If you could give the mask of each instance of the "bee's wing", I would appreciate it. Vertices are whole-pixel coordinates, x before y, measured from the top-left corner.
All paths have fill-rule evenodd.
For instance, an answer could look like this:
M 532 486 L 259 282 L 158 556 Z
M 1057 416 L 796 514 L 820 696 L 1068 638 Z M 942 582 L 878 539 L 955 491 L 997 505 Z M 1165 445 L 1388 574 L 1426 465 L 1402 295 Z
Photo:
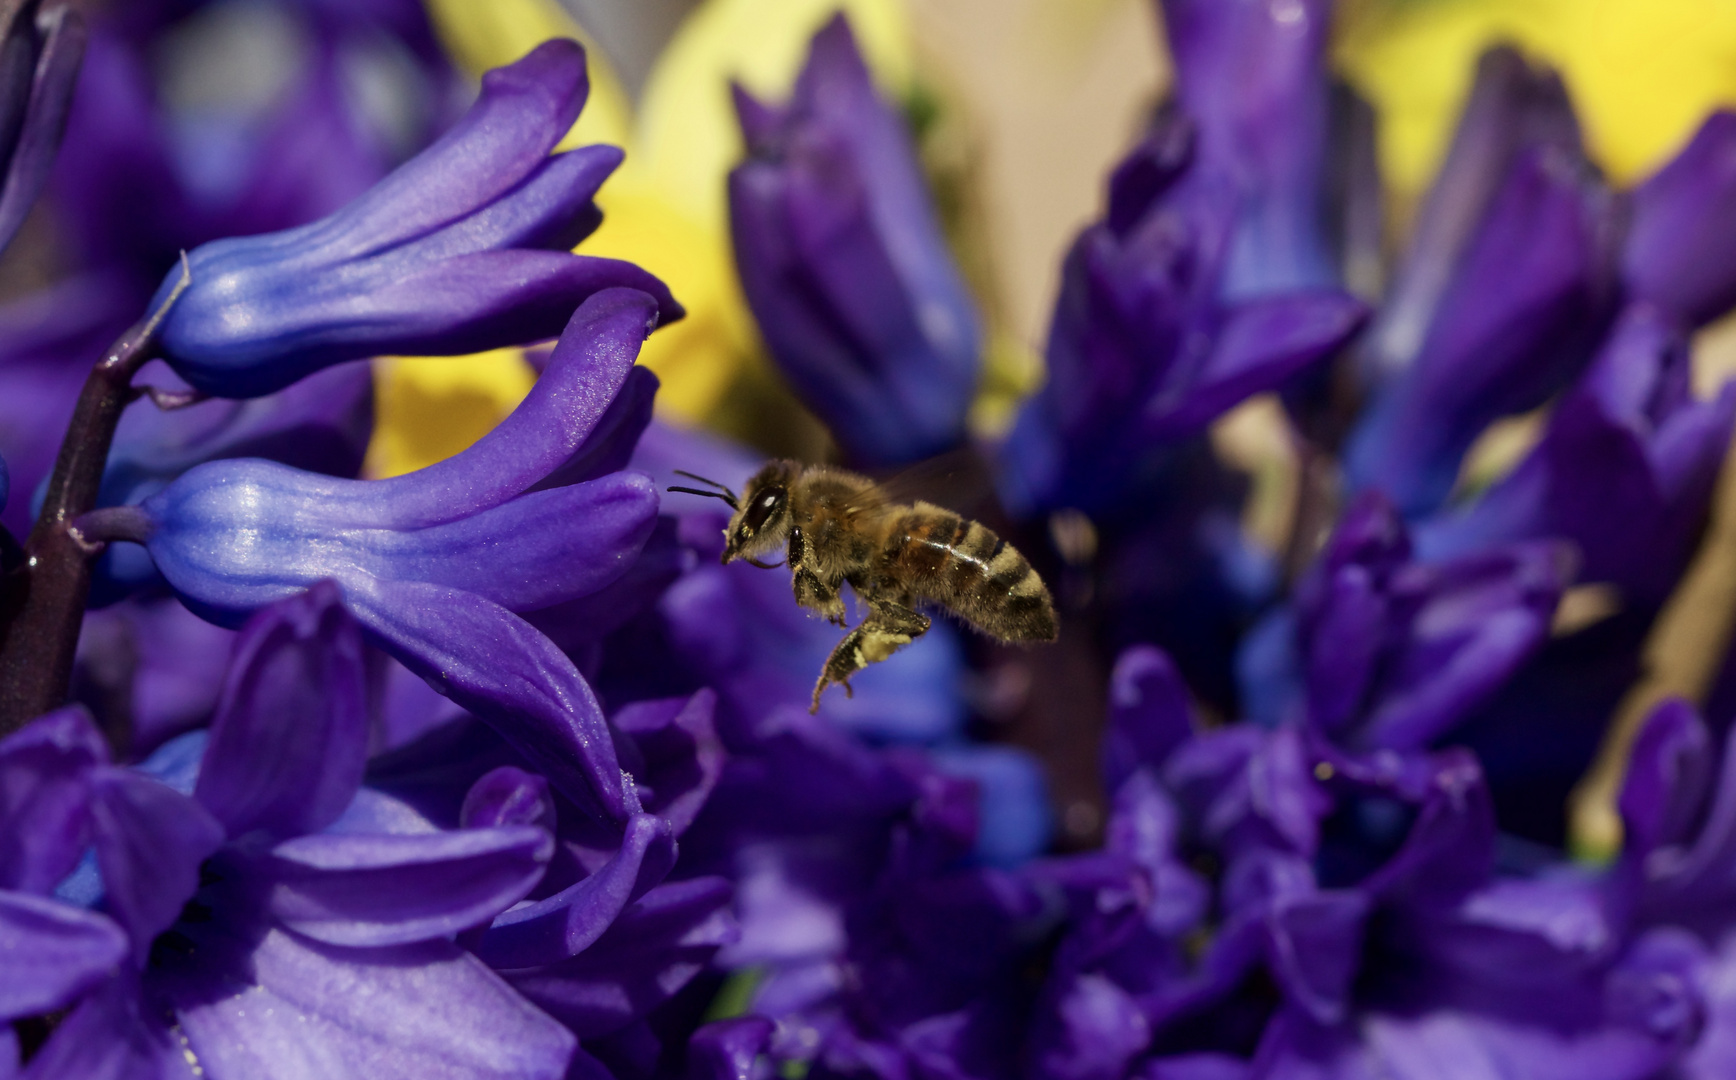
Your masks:
M 920 501 L 929 502 L 968 517 L 975 516 L 974 511 L 993 497 L 993 482 L 987 464 L 974 448 L 966 446 L 918 462 L 881 478 L 850 500 L 845 509 L 849 512 L 868 510 L 890 505 L 905 505 Z

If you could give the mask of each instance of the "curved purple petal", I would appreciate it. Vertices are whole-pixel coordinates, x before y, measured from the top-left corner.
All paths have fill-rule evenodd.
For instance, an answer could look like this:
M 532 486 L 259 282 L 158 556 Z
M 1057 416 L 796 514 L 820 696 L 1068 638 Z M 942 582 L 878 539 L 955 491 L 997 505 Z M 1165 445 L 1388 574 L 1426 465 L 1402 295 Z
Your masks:
M 1195 724 L 1193 705 L 1184 682 L 1166 654 L 1155 646 L 1141 645 L 1126 648 L 1116 660 L 1110 679 L 1108 721 L 1103 746 L 1103 770 L 1106 790 L 1113 794 L 1127 777 L 1141 767 L 1160 768 L 1170 753 L 1192 734 Z
M 194 1070 L 197 1062 L 189 1062 L 183 1043 L 174 1036 L 160 1011 L 150 1007 L 141 991 L 137 975 L 126 971 L 85 1000 L 56 1026 L 53 1033 L 20 1076 L 18 1080 L 60 1080 L 77 1076 L 80 1080 L 201 1080 L 210 1074 Z
M 1240 219 L 1222 289 L 1235 299 L 1338 284 L 1322 216 L 1328 144 L 1328 80 L 1325 57 L 1331 19 L 1331 4 L 1317 0 L 1278 5 L 1250 0 L 1166 0 L 1162 5 L 1167 35 L 1176 64 L 1179 101 L 1200 129 L 1198 156 L 1203 167 L 1235 185 L 1241 198 Z
M 703 689 L 688 697 L 626 705 L 611 718 L 613 724 L 633 741 L 643 759 L 635 780 L 650 793 L 642 796 L 646 811 L 668 820 L 676 836 L 683 834 L 699 813 L 722 773 L 726 754 L 713 722 L 718 697 L 711 689 Z
M 1451 750 L 1442 754 L 1430 790 L 1403 844 L 1391 860 L 1362 883 L 1361 890 L 1385 903 L 1405 903 L 1419 910 L 1447 910 L 1489 879 L 1496 849 L 1494 811 L 1479 763 L 1467 750 Z
M 1527 146 L 1548 145 L 1577 153 L 1581 141 L 1578 126 L 1562 80 L 1554 70 L 1531 62 L 1512 46 L 1497 45 L 1480 56 L 1470 93 L 1442 167 L 1419 212 L 1407 252 L 1361 349 L 1366 380 L 1377 387 L 1407 369 L 1416 359 L 1467 246 L 1471 243 L 1517 154 Z
M 638 442 L 652 420 L 654 399 L 660 384 L 657 376 L 644 366 L 634 366 L 629 372 L 617 395 L 580 445 L 567 460 L 530 490 L 536 490 L 579 483 L 628 468 Z
M 525 400 L 502 422 L 465 452 L 406 476 L 375 482 L 335 485 L 320 494 L 346 522 L 396 528 L 416 528 L 454 520 L 502 502 L 532 487 L 569 459 L 581 447 L 625 383 L 655 316 L 655 302 L 641 291 L 620 289 L 598 292 L 573 311 L 543 373 Z
M 690 1080 L 753 1080 L 755 1062 L 768 1047 L 776 1027 L 772 1020 L 759 1016 L 748 1016 L 734 1019 L 715 1021 L 702 1027 L 691 1036 L 688 1047 Z
M 477 960 L 448 942 L 434 941 L 359 951 L 304 939 L 272 928 L 251 949 L 239 947 L 227 966 L 176 979 L 166 986 L 188 1045 L 208 1075 L 280 1080 L 363 1075 L 379 1080 L 562 1080 L 574 1050 L 574 1036 L 529 1004 Z
M 567 38 L 545 42 L 513 64 L 486 72 L 478 101 L 449 132 L 337 214 L 302 231 L 312 233 L 322 230 L 344 238 L 340 257 L 355 258 L 417 238 L 462 217 L 517 188 L 540 167 L 580 114 L 589 92 L 584 49 Z
M 1624 282 L 1632 296 L 1657 304 L 1693 328 L 1717 319 L 1736 302 L 1736 274 L 1732 274 L 1725 254 L 1736 239 L 1736 113 L 1720 110 L 1709 115 L 1683 151 L 1634 191 L 1632 221 L 1627 235 L 1623 265 Z
M 1654 920 L 1687 921 L 1709 909 L 1716 911 L 1736 889 L 1732 855 L 1736 850 L 1736 740 L 1726 737 L 1709 803 L 1702 808 L 1671 807 L 1671 814 L 1692 813 L 1698 825 L 1695 835 L 1650 853 L 1643 865 L 1647 881 L 1640 900 L 1643 911 Z M 1650 739 L 1667 734 L 1682 718 L 1674 705 L 1652 718 L 1652 724 L 1662 723 L 1643 744 L 1648 751 L 1654 750 Z M 1657 767 L 1651 760 L 1640 763 L 1649 769 Z
M 538 883 L 554 851 L 553 837 L 544 829 L 526 825 L 415 835 L 317 835 L 300 837 L 278 844 L 252 869 L 270 881 L 267 907 L 287 928 L 319 941 L 342 946 L 392 946 L 444 937 L 486 922 L 524 897 Z
M 0 998 L 0 1024 L 65 1008 L 125 962 L 130 950 L 126 932 L 102 915 L 45 898 L 0 889 Z
M 944 450 L 959 439 L 980 363 L 980 322 L 940 230 L 906 126 L 878 95 L 845 18 L 839 14 L 818 31 L 788 107 L 768 110 L 739 89 L 735 98 L 751 156 L 730 174 L 728 185 L 731 230 L 744 291 L 779 368 L 854 457 L 883 464 L 912 460 Z
M 1571 550 L 1556 542 L 1535 542 L 1492 551 L 1438 567 L 1414 565 L 1396 571 L 1389 587 L 1398 604 L 1411 610 L 1403 644 L 1388 654 L 1382 683 L 1357 738 L 1365 745 L 1407 750 L 1426 746 L 1487 700 L 1546 642 L 1555 608 L 1575 569 Z
M 704 969 L 719 948 L 736 940 L 739 932 L 729 910 L 732 884 L 721 878 L 701 878 L 659 886 L 621 914 L 608 931 L 585 951 L 565 961 L 532 970 L 507 973 L 509 980 L 521 993 L 585 1039 L 619 1029 L 661 1004 Z
M 1034 1056 L 1037 1075 L 1063 1080 L 1113 1080 L 1124 1075 L 1135 1056 L 1147 1048 L 1151 1035 L 1148 1023 L 1137 1002 L 1115 982 L 1097 973 L 1075 976 L 1056 997 L 1048 1024 L 1034 1032 L 1030 1050 Z
M 1602 185 L 1586 175 L 1584 164 L 1548 147 L 1522 156 L 1512 169 L 1458 265 L 1414 363 L 1379 392 L 1348 443 L 1345 462 L 1353 487 L 1382 489 L 1408 516 L 1434 511 L 1450 493 L 1467 448 L 1492 420 L 1541 405 L 1588 361 L 1608 317 L 1610 243 L 1615 205 Z
M 1359 971 L 1365 922 L 1372 906 L 1368 897 L 1359 891 L 1330 891 L 1276 899 L 1265 917 L 1269 966 L 1285 993 L 1286 1000 L 1325 1025 L 1343 1020 L 1349 1012 L 1352 983 Z
M 130 934 L 135 960 L 142 964 L 154 938 L 174 922 L 200 885 L 200 864 L 217 850 L 224 840 L 223 826 L 195 800 L 156 780 L 125 769 L 103 768 L 93 778 L 92 823 L 97 861 L 102 877 L 105 906 Z
M 575 43 L 556 41 L 541 46 L 517 64 L 489 73 L 482 97 L 453 132 L 335 214 L 313 224 L 279 233 L 219 240 L 199 246 L 164 278 L 152 303 L 165 312 L 159 339 L 166 361 L 193 386 L 216 397 L 252 397 L 267 394 L 329 365 L 383 353 L 456 354 L 539 340 L 557 334 L 579 302 L 622 285 L 649 293 L 663 322 L 684 314 L 662 283 L 632 263 L 576 256 L 564 249 L 600 220 L 591 197 L 620 156 L 610 148 L 589 148 L 550 158 L 546 154 L 566 131 L 584 98 L 583 54 Z
M 0 888 L 46 894 L 74 867 L 87 843 L 89 773 L 108 761 L 108 749 L 87 710 L 75 704 L 47 714 L 0 741 Z
M 628 822 L 619 852 L 597 872 L 561 892 L 505 912 L 497 917 L 476 944 L 475 953 L 491 966 L 499 969 L 528 968 L 563 960 L 586 949 L 606 931 L 628 904 L 663 876 L 673 862 L 674 842 L 667 822 L 647 814 L 637 814 Z
M 570 656 L 585 656 L 586 650 L 652 608 L 683 572 L 692 569 L 695 561 L 692 548 L 681 540 L 679 520 L 660 513 L 636 559 L 626 571 L 607 586 L 586 595 L 524 613 L 526 619 Z
M 1437 560 L 1505 542 L 1552 536 L 1574 541 L 1584 559 L 1580 580 L 1612 583 L 1637 604 L 1657 604 L 1674 587 L 1699 535 L 1736 417 L 1736 389 L 1725 387 L 1714 401 L 1696 402 L 1690 387 L 1689 344 L 1676 321 L 1650 304 L 1629 304 L 1588 372 L 1555 408 L 1538 448 L 1464 512 L 1448 512 L 1418 527 L 1418 548 L 1425 558 Z
M 655 526 L 659 497 L 649 478 L 639 473 L 616 472 L 582 483 L 530 493 L 456 521 L 407 532 L 379 532 L 357 544 L 353 554 L 358 563 L 373 563 L 379 576 L 461 589 L 517 612 L 530 611 L 591 594 L 614 582 L 629 569 Z
M 1365 323 L 1370 311 L 1363 302 L 1344 292 L 1311 291 L 1285 294 L 1248 302 L 1230 311 L 1197 370 L 1192 371 L 1185 386 L 1162 390 L 1147 408 L 1146 427 L 1156 438 L 1170 438 L 1197 430 L 1252 395 L 1275 388 L 1344 347 Z
M 556 812 L 545 778 L 511 766 L 499 766 L 480 777 L 467 792 L 460 813 L 460 827 L 466 829 L 492 828 L 508 826 L 536 826 L 554 832 Z
M 302 594 L 264 609 L 241 630 L 194 795 L 235 838 L 259 828 L 278 838 L 316 832 L 338 819 L 359 788 L 367 757 L 369 733 L 360 631 L 342 604 L 342 592 L 334 582 L 321 581 Z
M 37 20 L 35 30 L 42 38 L 30 84 L 28 101 L 15 144 L 1 149 L 6 153 L 4 183 L 0 188 L 0 249 L 5 247 L 24 220 L 49 177 L 63 133 L 86 42 L 86 32 L 79 14 L 64 4 L 38 15 L 35 6 L 25 10 Z
M 1670 699 L 1660 703 L 1645 720 L 1630 750 L 1618 804 L 1624 827 L 1623 859 L 1641 862 L 1658 846 L 1680 839 L 1702 807 L 1712 780 L 1715 761 L 1711 736 L 1694 707 L 1679 699 Z
M 520 617 L 484 599 L 455 589 L 418 583 L 378 582 L 365 591 L 352 589 L 345 596 L 359 620 L 403 664 L 461 706 L 486 721 L 558 789 L 588 811 L 610 821 L 624 821 L 636 809 L 625 786 L 607 724 L 592 691 L 570 659 Z
M 625 153 L 615 146 L 592 145 L 546 158 L 519 187 L 451 226 L 395 249 L 380 260 L 382 265 L 434 258 L 442 259 L 497 248 L 570 249 L 597 227 L 601 215 L 583 213 L 606 178 L 618 167 Z
M 364 365 L 349 365 L 317 373 L 277 393 L 245 402 L 214 399 L 179 409 L 134 408 L 122 414 L 96 503 L 98 507 L 138 504 L 195 465 L 212 460 L 260 456 L 299 469 L 340 477 L 359 475 L 374 422 L 373 373 Z M 92 606 L 102 606 L 162 581 L 147 553 L 133 546 L 112 546 L 96 561 Z M 140 373 L 139 381 L 179 388 L 185 385 L 158 361 Z

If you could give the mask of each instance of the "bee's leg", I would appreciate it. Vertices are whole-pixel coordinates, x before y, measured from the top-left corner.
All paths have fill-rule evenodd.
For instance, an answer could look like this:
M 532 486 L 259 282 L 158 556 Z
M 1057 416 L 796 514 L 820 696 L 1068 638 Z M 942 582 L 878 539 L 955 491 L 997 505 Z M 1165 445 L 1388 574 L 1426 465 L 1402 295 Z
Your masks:
M 800 527 L 793 527 L 790 532 L 787 556 L 788 565 L 792 568 L 792 585 L 795 599 L 798 604 L 818 612 L 838 626 L 844 626 L 845 606 L 836 585 L 829 585 L 811 568 L 807 543 Z
M 835 683 L 843 685 L 848 696 L 854 696 L 848 678 L 872 663 L 882 661 L 927 631 L 931 625 L 930 618 L 901 604 L 882 600 L 870 601 L 871 611 L 866 619 L 842 639 L 829 656 L 814 691 L 810 712 L 817 712 L 820 696 L 826 687 Z

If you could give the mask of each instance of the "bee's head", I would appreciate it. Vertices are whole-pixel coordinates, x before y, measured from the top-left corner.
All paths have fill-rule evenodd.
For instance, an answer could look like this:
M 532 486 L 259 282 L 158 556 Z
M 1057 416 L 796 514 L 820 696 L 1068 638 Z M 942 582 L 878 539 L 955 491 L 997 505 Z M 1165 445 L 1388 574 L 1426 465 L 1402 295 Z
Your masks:
M 736 559 L 758 563 L 758 556 L 774 553 L 784 542 L 790 526 L 789 493 L 796 471 L 792 463 L 775 461 L 768 464 L 748 482 L 743 492 L 738 509 L 728 524 L 722 562 L 726 564 Z

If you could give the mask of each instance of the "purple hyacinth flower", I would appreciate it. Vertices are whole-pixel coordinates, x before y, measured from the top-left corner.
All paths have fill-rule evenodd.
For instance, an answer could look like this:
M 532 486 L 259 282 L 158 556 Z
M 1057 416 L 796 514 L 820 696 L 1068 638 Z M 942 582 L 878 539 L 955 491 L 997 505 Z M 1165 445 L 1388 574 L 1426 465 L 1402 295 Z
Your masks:
M 1728 989 L 1736 961 L 1731 935 L 1734 887 L 1729 870 L 1736 820 L 1736 754 L 1726 732 L 1722 748 L 1692 707 L 1681 701 L 1665 701 L 1652 712 L 1635 739 L 1619 803 L 1625 836 L 1622 854 L 1612 876 L 1613 907 L 1653 940 L 1674 934 L 1673 968 L 1682 987 L 1673 996 L 1656 990 L 1638 1001 L 1661 1018 L 1686 1013 L 1705 1028 L 1678 1066 L 1680 1075 L 1698 1080 L 1719 1076 L 1736 1064 L 1736 1004 Z M 1690 1011 L 1689 1006 L 1703 1004 L 1703 1011 Z
M 766 106 L 737 87 L 735 103 L 750 156 L 729 177 L 729 201 L 736 260 L 744 290 L 772 355 L 803 401 L 819 415 L 851 456 L 866 465 L 911 461 L 946 450 L 960 441 L 980 366 L 981 333 L 976 310 L 942 235 L 909 134 L 899 114 L 878 96 L 845 18 L 840 14 L 817 33 L 789 104 Z
M 1552 69 L 1533 63 L 1510 46 L 1495 46 L 1479 57 L 1472 88 L 1441 170 L 1419 210 L 1409 245 L 1358 352 L 1363 382 L 1377 388 L 1414 364 L 1460 261 L 1519 154 L 1531 148 L 1553 146 L 1565 152 L 1579 153 L 1580 131 L 1560 77 Z
M 1720 110 L 1707 118 L 1685 149 L 1633 192 L 1632 215 L 1623 255 L 1622 278 L 1630 297 L 1654 303 L 1692 329 L 1713 321 L 1736 304 L 1736 279 L 1725 256 L 1736 231 L 1736 114 Z
M 1627 905 L 1645 925 L 1671 924 L 1689 927 L 1713 944 L 1728 933 L 1736 892 L 1736 875 L 1731 874 L 1731 853 L 1736 850 L 1736 742 L 1726 736 L 1721 750 L 1692 707 L 1681 701 L 1667 701 L 1655 708 L 1637 737 L 1619 805 L 1629 839 L 1622 854 L 1622 886 Z
M 208 1075 L 301 1076 L 312 1070 L 368 1068 L 388 1076 L 564 1076 L 574 1039 L 447 938 L 496 915 L 527 893 L 543 874 L 554 845 L 545 827 L 507 822 L 443 832 L 384 795 L 358 791 L 368 739 L 360 636 L 327 582 L 261 613 L 245 628 L 211 735 L 190 735 L 191 768 L 120 770 L 102 763 L 99 745 L 76 778 L 99 873 L 90 882 L 60 886 L 62 899 L 100 906 L 127 930 L 132 961 L 73 1008 L 30 1064 L 29 1076 L 96 1075 L 101 1063 L 150 1060 L 169 1045 Z
M 1413 361 L 1378 389 L 1345 448 L 1345 470 L 1354 489 L 1381 489 L 1408 516 L 1424 515 L 1440 506 L 1451 492 L 1469 445 L 1493 419 L 1535 408 L 1575 376 L 1590 357 L 1612 312 L 1615 202 L 1581 157 L 1547 143 L 1521 153 L 1468 239 L 1430 315 Z
M 1023 513 L 1066 506 L 1092 510 L 1114 505 L 1132 477 L 1150 469 L 1151 451 L 1196 435 L 1221 414 L 1252 394 L 1273 389 L 1340 348 L 1360 327 L 1367 313 L 1360 301 L 1334 288 L 1297 288 L 1228 304 L 1218 300 L 1239 209 L 1235 193 L 1204 175 L 1188 119 L 1170 108 L 1111 176 L 1106 219 L 1085 229 L 1068 254 L 1046 352 L 1050 379 L 1021 412 L 1002 452 L 1001 488 L 1010 506 Z
M 370 5 L 279 3 L 234 9 L 218 4 L 150 4 L 143 0 L 97 19 L 51 189 L 77 266 L 125 275 L 134 294 L 118 313 L 130 323 L 180 252 L 219 238 L 262 234 L 305 224 L 342 208 L 457 119 L 468 96 L 419 9 L 369 13 Z M 268 64 L 224 65 L 238 53 L 252 48 L 271 55 Z
M 4 248 L 18 230 L 47 180 L 62 136 L 84 49 L 85 35 L 80 17 L 69 7 L 61 4 L 43 13 L 39 0 L 9 0 L 0 11 L 0 167 L 5 172 L 0 185 L 0 248 Z
M 209 462 L 190 470 L 140 506 L 98 512 L 126 515 L 164 577 L 186 604 L 213 621 L 232 625 L 254 610 L 328 577 L 342 584 L 345 601 L 376 642 L 422 677 L 505 734 L 557 787 L 603 818 L 623 823 L 633 811 L 601 709 L 573 662 L 518 615 L 598 591 L 629 567 L 654 525 L 658 495 L 642 474 L 564 472 L 572 461 L 594 461 L 589 437 L 625 381 L 658 309 L 652 297 L 622 288 L 594 295 L 573 316 L 544 374 L 518 410 L 461 455 L 406 476 L 378 482 L 319 476 L 254 458 Z
M 102 507 L 133 505 L 158 492 L 191 467 L 206 461 L 251 457 L 266 458 L 294 468 L 337 477 L 354 477 L 360 472 L 373 426 L 373 375 L 366 366 L 352 365 L 315 374 L 273 394 L 243 402 L 217 399 L 168 410 L 140 407 L 125 412 L 118 426 L 96 505 Z M 134 546 L 112 547 L 95 566 L 91 605 L 102 606 L 161 580 L 144 552 Z M 147 368 L 141 375 L 145 381 L 173 391 L 175 381 Z
M 1617 584 L 1626 599 L 1643 604 L 1661 603 L 1685 567 L 1705 517 L 1736 416 L 1736 385 L 1727 385 L 1712 402 L 1696 402 L 1691 387 L 1687 342 L 1672 319 L 1648 303 L 1631 303 L 1589 371 L 1555 408 L 1540 444 L 1512 471 L 1466 509 L 1423 522 L 1415 529 L 1419 556 L 1435 562 L 1516 541 L 1556 537 L 1572 541 L 1581 553 L 1579 580 Z
M 1104 787 L 1112 793 L 1143 766 L 1161 766 L 1173 750 L 1194 734 L 1195 720 L 1187 688 L 1167 655 L 1155 646 L 1143 645 L 1126 649 L 1117 659 L 1111 674 L 1108 721 L 1102 745 Z
M 1280 610 L 1250 636 L 1241 659 L 1242 676 L 1258 718 L 1270 722 L 1301 720 L 1347 746 L 1412 750 L 1426 747 L 1486 703 L 1547 640 L 1554 610 L 1576 567 L 1570 548 L 1558 541 L 1539 540 L 1477 550 L 1449 562 L 1425 563 L 1413 559 L 1408 532 L 1389 502 L 1372 492 L 1353 505 L 1314 566 L 1297 586 L 1293 608 Z
M 1197 129 L 1200 177 L 1228 183 L 1240 196 L 1221 288 L 1223 296 L 1233 300 L 1305 289 L 1331 288 L 1339 284 L 1323 216 L 1329 101 L 1325 56 L 1331 11 L 1328 0 L 1303 0 L 1275 5 L 1261 0 L 1164 0 L 1161 7 L 1177 75 L 1176 98 Z
M 715 952 L 736 941 L 732 882 L 713 876 L 663 883 L 675 860 L 675 840 L 694 824 L 723 768 L 724 754 L 711 723 L 716 694 L 704 689 L 691 697 L 628 704 L 611 717 L 625 767 L 631 771 L 646 810 L 612 836 L 574 809 L 539 776 L 520 767 L 524 759 L 483 727 L 463 720 L 377 760 L 370 767 L 369 787 L 391 793 L 434 820 L 474 828 L 532 824 L 555 831 L 557 850 L 546 875 L 525 899 L 461 938 L 465 946 L 525 995 L 587 1040 L 633 1025 L 701 973 Z
M 591 197 L 622 158 L 617 148 L 599 146 L 548 156 L 579 113 L 587 93 L 583 49 L 569 40 L 547 42 L 516 63 L 485 75 L 481 99 L 446 136 L 331 217 L 283 233 L 212 241 L 189 254 L 190 285 L 166 313 L 159 340 L 165 358 L 193 387 L 216 396 L 249 397 L 270 393 L 328 365 L 384 353 L 454 354 L 553 337 L 582 299 L 612 287 L 629 286 L 655 296 L 662 322 L 679 318 L 682 311 L 659 281 L 631 263 L 571 255 L 567 250 L 601 221 Z M 152 307 L 163 305 L 183 276 L 178 266 L 166 276 Z
M 1569 870 L 1529 879 L 1495 878 L 1495 822 L 1475 759 L 1457 750 L 1397 767 L 1391 756 L 1303 758 L 1343 820 L 1398 814 L 1400 840 L 1349 876 L 1323 852 L 1310 861 L 1278 850 L 1253 851 L 1230 863 L 1218 890 L 1221 923 L 1197 961 L 1153 933 L 1162 890 L 1135 899 L 1131 909 L 1144 915 L 1114 935 L 1104 913 L 1119 909 L 1106 885 L 1085 897 L 1089 920 L 1076 915 L 1058 955 L 1079 957 L 1067 975 L 1072 989 L 1047 1005 L 1034 1028 L 1045 1056 L 1086 1076 L 1428 1076 L 1449 1065 L 1456 1075 L 1498 1078 L 1504 1061 L 1528 1076 L 1649 1077 L 1694 1043 L 1704 1009 L 1695 980 L 1705 953 L 1673 930 L 1626 940 L 1596 878 Z M 1135 832 L 1143 819 L 1161 852 L 1177 833 L 1161 815 L 1161 792 L 1149 789 L 1142 800 L 1117 799 L 1113 831 Z M 1150 776 L 1141 773 L 1122 790 L 1132 796 Z M 1147 962 L 1126 964 L 1137 948 Z M 1128 1036 L 1147 1031 L 1145 1045 Z

